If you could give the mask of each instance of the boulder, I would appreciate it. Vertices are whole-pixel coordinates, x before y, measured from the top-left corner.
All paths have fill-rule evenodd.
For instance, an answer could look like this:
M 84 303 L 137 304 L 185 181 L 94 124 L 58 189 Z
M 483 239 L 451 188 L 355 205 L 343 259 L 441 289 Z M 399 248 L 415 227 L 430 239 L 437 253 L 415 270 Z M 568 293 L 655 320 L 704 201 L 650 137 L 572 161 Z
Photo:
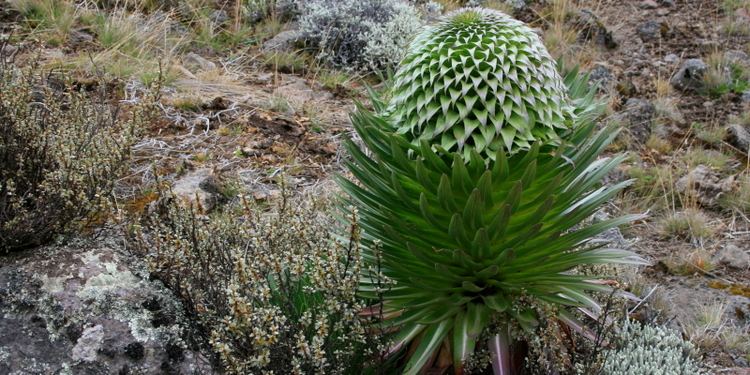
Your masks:
M 737 148 L 746 153 L 750 151 L 750 131 L 745 127 L 740 124 L 730 124 L 727 129 L 727 141 L 732 145 Z
M 633 140 L 639 144 L 645 144 L 651 133 L 652 122 L 656 112 L 655 107 L 650 101 L 644 99 L 634 98 L 629 98 L 625 104 L 624 109 L 611 117 L 611 120 L 616 121 L 625 125 Z
M 95 240 L 76 240 L 65 246 L 57 245 L 43 247 L 0 258 L 0 374 L 70 374 L 83 375 L 116 374 L 214 374 L 207 357 L 187 344 L 188 325 L 180 303 L 160 282 L 149 280 L 145 265 L 122 249 L 122 239 L 108 233 Z
M 610 68 L 602 64 L 596 64 L 589 73 L 589 83 L 598 85 L 599 90 L 603 91 L 607 87 L 611 85 L 614 80 L 614 77 L 612 73 Z
M 726 193 L 732 190 L 734 183 L 734 178 L 730 177 L 722 179 L 719 174 L 713 171 L 708 167 L 704 165 L 698 165 L 686 175 L 680 178 L 675 185 L 676 189 L 679 193 L 693 195 L 702 206 L 710 208 L 717 206 L 720 198 Z
M 597 44 L 609 49 L 617 48 L 618 44 L 614 39 L 611 32 L 596 15 L 591 9 L 581 9 L 576 15 L 574 19 L 574 24 L 579 30 L 579 40 L 585 41 L 592 40 Z
M 176 197 L 180 198 L 186 203 L 195 206 L 200 206 L 203 212 L 211 212 L 224 198 L 221 192 L 222 188 L 221 179 L 209 169 L 203 168 L 191 172 L 176 180 L 172 186 L 172 191 Z
M 704 86 L 703 78 L 708 68 L 708 67 L 703 60 L 695 58 L 697 59 L 689 59 L 684 61 L 679 69 L 672 77 L 670 81 L 672 86 L 679 90 L 686 91 L 699 89 Z
M 190 52 L 184 56 L 182 60 L 182 64 L 189 70 L 194 73 L 202 71 L 210 71 L 216 69 L 216 64 L 193 52 Z
M 662 36 L 663 24 L 655 20 L 648 20 L 640 25 L 636 30 L 640 38 L 644 42 L 649 42 L 658 40 Z
M 301 30 L 293 29 L 283 31 L 274 36 L 274 37 L 263 43 L 261 49 L 263 52 L 288 51 L 295 49 L 302 38 Z
M 728 244 L 719 250 L 718 250 L 714 257 L 716 262 L 727 267 L 742 270 L 750 269 L 750 252 L 733 244 Z

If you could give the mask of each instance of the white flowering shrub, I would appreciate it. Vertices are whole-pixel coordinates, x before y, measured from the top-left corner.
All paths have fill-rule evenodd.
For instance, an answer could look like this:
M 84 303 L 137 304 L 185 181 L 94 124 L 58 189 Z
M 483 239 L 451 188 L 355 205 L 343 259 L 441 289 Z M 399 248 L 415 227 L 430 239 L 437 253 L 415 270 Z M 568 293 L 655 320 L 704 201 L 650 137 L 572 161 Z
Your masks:
M 0 253 L 42 245 L 58 235 L 78 230 L 96 221 L 101 221 L 108 209 L 114 184 L 127 168 L 126 161 L 139 129 L 146 122 L 153 107 L 144 102 L 126 113 L 101 87 L 92 92 L 84 92 L 62 77 L 55 76 L 34 65 L 23 69 L 0 57 Z
M 624 325 L 616 340 L 617 348 L 604 353 L 605 358 L 602 370 L 602 375 L 696 375 L 705 374 L 694 357 L 695 351 L 692 344 L 684 340 L 675 332 L 664 327 L 645 325 L 626 320 Z
M 225 371 L 231 374 L 359 374 L 377 348 L 365 332 L 365 325 L 359 313 L 364 306 L 355 294 L 360 277 L 370 273 L 360 271 L 359 227 L 354 223 L 347 229 L 334 224 L 325 201 L 308 197 L 293 200 L 286 197 L 269 213 L 244 204 L 242 209 L 216 213 L 207 218 L 167 195 L 155 204 L 153 211 L 132 234 L 131 244 L 147 257 L 152 274 L 161 280 L 181 298 L 189 315 L 197 322 L 195 338 L 201 344 L 212 349 Z M 342 239 L 335 238 L 332 230 L 349 235 Z
M 310 0 L 303 4 L 299 21 L 303 38 L 310 47 L 314 49 L 319 59 L 338 67 L 375 71 L 391 68 L 401 60 L 411 39 L 423 24 L 418 11 L 413 5 L 399 0 L 372 0 L 350 1 L 328 0 Z

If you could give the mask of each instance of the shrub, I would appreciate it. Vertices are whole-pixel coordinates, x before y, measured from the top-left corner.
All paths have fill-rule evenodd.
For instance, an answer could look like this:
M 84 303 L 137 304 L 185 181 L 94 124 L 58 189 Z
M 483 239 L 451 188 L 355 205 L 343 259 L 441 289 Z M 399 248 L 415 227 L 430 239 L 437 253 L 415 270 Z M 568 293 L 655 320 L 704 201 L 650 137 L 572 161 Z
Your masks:
M 623 182 L 608 188 L 600 182 L 624 157 L 596 159 L 618 132 L 612 127 L 594 133 L 592 90 L 583 88 L 586 77 L 570 77 L 564 82 L 544 57 L 546 53 L 529 29 L 499 13 L 485 10 L 462 10 L 415 39 L 408 56 L 396 75 L 399 85 L 416 94 L 416 101 L 394 98 L 389 108 L 416 105 L 416 111 L 402 110 L 427 119 L 432 112 L 451 120 L 434 129 L 458 141 L 444 144 L 441 137 L 415 137 L 393 130 L 412 126 L 411 118 L 383 117 L 361 108 L 353 115 L 353 125 L 369 153 L 350 141 L 345 145 L 353 160 L 346 164 L 358 183 L 341 178 L 339 183 L 348 194 L 346 202 L 358 209 L 363 233 L 363 259 L 367 268 L 382 253 L 382 273 L 396 285 L 383 293 L 384 325 L 394 329 L 392 354 L 408 347 L 404 374 L 417 374 L 438 359 L 443 366 L 451 357 L 455 372 L 460 373 L 478 344 L 487 343 L 496 374 L 509 372 L 509 346 L 527 332 L 533 332 L 541 319 L 557 319 L 577 331 L 585 330 L 570 312 L 582 306 L 598 314 L 602 309 L 588 293 L 611 290 L 593 276 L 577 274 L 574 269 L 584 265 L 607 263 L 644 264 L 643 260 L 628 251 L 608 248 L 591 238 L 639 216 L 615 218 L 592 223 L 583 221 L 630 182 Z M 517 118 L 506 116 L 494 121 L 488 119 L 507 109 L 491 101 L 495 84 L 505 106 L 511 106 Z M 470 132 L 487 145 L 496 145 L 495 149 L 456 146 Z M 516 59 L 495 61 L 491 51 L 502 46 L 515 53 Z M 368 298 L 382 289 L 363 279 L 359 291 Z M 419 47 L 433 46 L 441 53 L 426 54 Z M 483 43 L 495 35 L 509 35 L 492 43 Z M 535 61 L 544 68 L 520 68 Z M 377 112 L 388 105 L 375 100 Z M 527 104 L 543 115 L 532 115 Z M 373 253 L 375 243 L 382 252 Z M 443 43 L 454 48 L 441 50 Z M 458 39 L 456 29 L 464 31 Z
M 4 64 L 0 59 L 0 252 L 40 245 L 50 240 L 56 235 L 82 228 L 98 214 L 103 214 L 107 207 L 114 184 L 126 167 L 125 162 L 140 126 L 148 116 L 150 108 L 149 104 L 138 105 L 132 112 L 122 113 L 119 105 L 110 102 L 103 88 L 92 94 L 74 90 L 65 79 L 46 75 L 36 67 L 22 70 L 12 64 Z
M 398 0 L 374 0 L 352 1 L 326 0 L 310 0 L 302 4 L 302 13 L 299 20 L 302 37 L 310 47 L 316 50 L 319 59 L 339 67 L 375 71 L 386 69 L 395 66 L 404 55 L 404 50 L 411 38 L 422 24 L 418 12 L 414 6 Z
M 694 357 L 695 353 L 693 345 L 680 337 L 678 333 L 663 327 L 646 325 L 642 325 L 627 319 L 616 340 L 617 348 L 603 353 L 605 359 L 602 370 L 602 375 L 634 375 L 659 374 L 670 375 L 705 374 Z
M 298 199 L 289 199 L 286 194 L 273 212 L 264 213 L 245 204 L 239 213 L 232 209 L 202 218 L 196 210 L 178 203 L 177 199 L 168 195 L 158 201 L 154 214 L 146 217 L 141 226 L 135 227 L 132 245 L 146 255 L 153 275 L 160 279 L 183 300 L 187 311 L 197 323 L 197 338 L 212 349 L 228 372 L 237 374 L 258 373 L 296 374 L 319 373 L 358 373 L 366 361 L 368 339 L 358 313 L 362 307 L 355 294 L 359 278 L 368 274 L 360 270 L 359 233 L 355 222 L 344 229 L 333 224 L 323 200 L 305 196 Z M 342 239 L 334 239 L 333 228 L 348 230 L 349 235 Z

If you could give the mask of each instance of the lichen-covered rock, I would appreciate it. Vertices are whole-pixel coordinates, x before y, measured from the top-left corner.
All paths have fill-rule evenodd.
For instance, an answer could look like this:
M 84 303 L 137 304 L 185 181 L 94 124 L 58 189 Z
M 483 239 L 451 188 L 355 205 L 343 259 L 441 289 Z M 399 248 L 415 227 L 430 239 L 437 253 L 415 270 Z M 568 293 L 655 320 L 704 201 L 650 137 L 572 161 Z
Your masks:
M 462 152 L 467 158 L 473 150 L 486 157 L 493 157 L 500 150 L 511 152 L 527 149 L 536 141 L 554 141 L 569 128 L 572 109 L 568 104 L 565 84 L 556 69 L 556 65 L 536 33 L 524 23 L 498 11 L 479 8 L 467 8 L 449 14 L 441 22 L 428 28 L 414 39 L 395 77 L 393 95 L 388 108 L 388 117 L 399 132 L 416 144 L 423 140 L 431 144 L 437 144 L 450 151 Z
M 82 240 L 68 246 L 51 246 L 8 257 L 0 257 L 0 374 L 210 374 L 214 373 L 207 359 L 188 345 L 184 339 L 187 329 L 180 304 L 161 283 L 148 280 L 145 268 L 122 251 L 117 238 L 106 237 L 99 240 Z

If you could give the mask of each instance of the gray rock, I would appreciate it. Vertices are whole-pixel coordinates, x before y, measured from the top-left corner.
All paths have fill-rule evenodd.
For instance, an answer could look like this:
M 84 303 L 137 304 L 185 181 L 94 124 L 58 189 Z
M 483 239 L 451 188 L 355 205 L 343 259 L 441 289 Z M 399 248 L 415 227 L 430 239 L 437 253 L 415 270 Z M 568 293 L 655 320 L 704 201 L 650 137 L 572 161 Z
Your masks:
M 695 58 L 686 60 L 683 62 L 680 68 L 673 76 L 670 81 L 672 86 L 679 90 L 685 91 L 698 89 L 703 87 L 703 77 L 709 67 L 700 59 Z
M 747 53 L 739 50 L 729 50 L 725 51 L 723 57 L 726 62 L 730 64 L 735 64 L 739 65 L 746 66 L 750 65 L 750 58 Z
M 654 0 L 645 0 L 641 2 L 640 7 L 644 9 L 655 9 L 659 7 L 659 4 Z
M 73 374 L 80 375 L 119 374 L 214 374 L 206 356 L 191 349 L 185 344 L 189 327 L 180 303 L 159 281 L 149 281 L 147 270 L 141 260 L 126 253 L 121 246 L 123 239 L 105 233 L 96 240 L 77 240 L 66 246 L 47 246 L 11 256 L 0 257 L 0 374 Z
M 655 107 L 650 101 L 644 99 L 634 98 L 629 98 L 626 103 L 623 110 L 612 116 L 611 120 L 616 121 L 626 126 L 629 133 L 637 144 L 645 144 L 651 134 L 652 122 L 656 112 Z
M 219 10 L 214 10 L 209 17 L 209 18 L 214 25 L 222 25 L 227 22 L 230 18 L 226 11 L 222 9 L 217 9 Z
M 741 97 L 742 102 L 746 103 L 750 103 L 750 90 L 747 90 L 742 93 L 740 99 Z
M 716 262 L 731 268 L 743 270 L 750 268 L 750 254 L 747 249 L 743 249 L 733 244 L 728 244 L 717 251 L 714 257 Z
M 750 131 L 742 125 L 738 124 L 730 124 L 727 129 L 727 141 L 734 146 L 743 151 L 747 152 L 750 148 Z
M 276 0 L 275 5 L 275 13 L 277 17 L 283 20 L 289 20 L 293 19 L 300 14 L 302 8 L 307 0 Z
M 594 12 L 589 9 L 581 9 L 576 15 L 574 21 L 575 24 L 579 30 L 579 40 L 585 41 L 592 40 L 596 43 L 609 49 L 617 48 L 618 44 L 614 39 L 611 33 L 596 15 Z
M 263 52 L 282 51 L 287 51 L 295 49 L 297 45 L 302 39 L 302 32 L 296 29 L 289 30 L 283 31 L 276 35 L 274 37 L 263 43 L 261 49 Z
M 175 196 L 183 200 L 184 203 L 195 206 L 200 206 L 204 212 L 210 212 L 222 201 L 223 197 L 221 194 L 221 185 L 218 178 L 208 169 L 204 168 L 193 171 L 180 178 L 173 183 L 172 190 Z
M 589 82 L 592 84 L 598 84 L 600 90 L 602 90 L 613 83 L 614 77 L 610 69 L 606 66 L 601 64 L 597 64 L 589 73 Z
M 216 69 L 216 64 L 193 52 L 190 52 L 183 57 L 182 62 L 184 66 L 192 72 L 207 71 Z
M 665 62 L 670 64 L 675 63 L 678 61 L 679 61 L 679 56 L 673 53 L 670 53 L 664 57 L 664 60 Z
M 661 37 L 661 32 L 662 24 L 655 20 L 649 20 L 637 27 L 637 32 L 641 40 L 645 42 L 649 42 L 657 40 Z
M 94 41 L 94 36 L 86 31 L 78 30 L 72 30 L 69 35 L 69 42 L 74 45 L 90 43 Z
M 6 58 L 11 57 L 13 57 L 18 52 L 18 48 L 16 46 L 9 44 L 3 44 L 3 41 L 0 40 L 0 57 Z
M 680 178 L 675 185 L 676 191 L 693 197 L 703 206 L 708 208 L 717 207 L 719 201 L 724 194 L 731 191 L 734 184 L 734 177 L 730 177 L 722 179 L 720 175 L 704 165 L 698 165 L 686 175 Z

